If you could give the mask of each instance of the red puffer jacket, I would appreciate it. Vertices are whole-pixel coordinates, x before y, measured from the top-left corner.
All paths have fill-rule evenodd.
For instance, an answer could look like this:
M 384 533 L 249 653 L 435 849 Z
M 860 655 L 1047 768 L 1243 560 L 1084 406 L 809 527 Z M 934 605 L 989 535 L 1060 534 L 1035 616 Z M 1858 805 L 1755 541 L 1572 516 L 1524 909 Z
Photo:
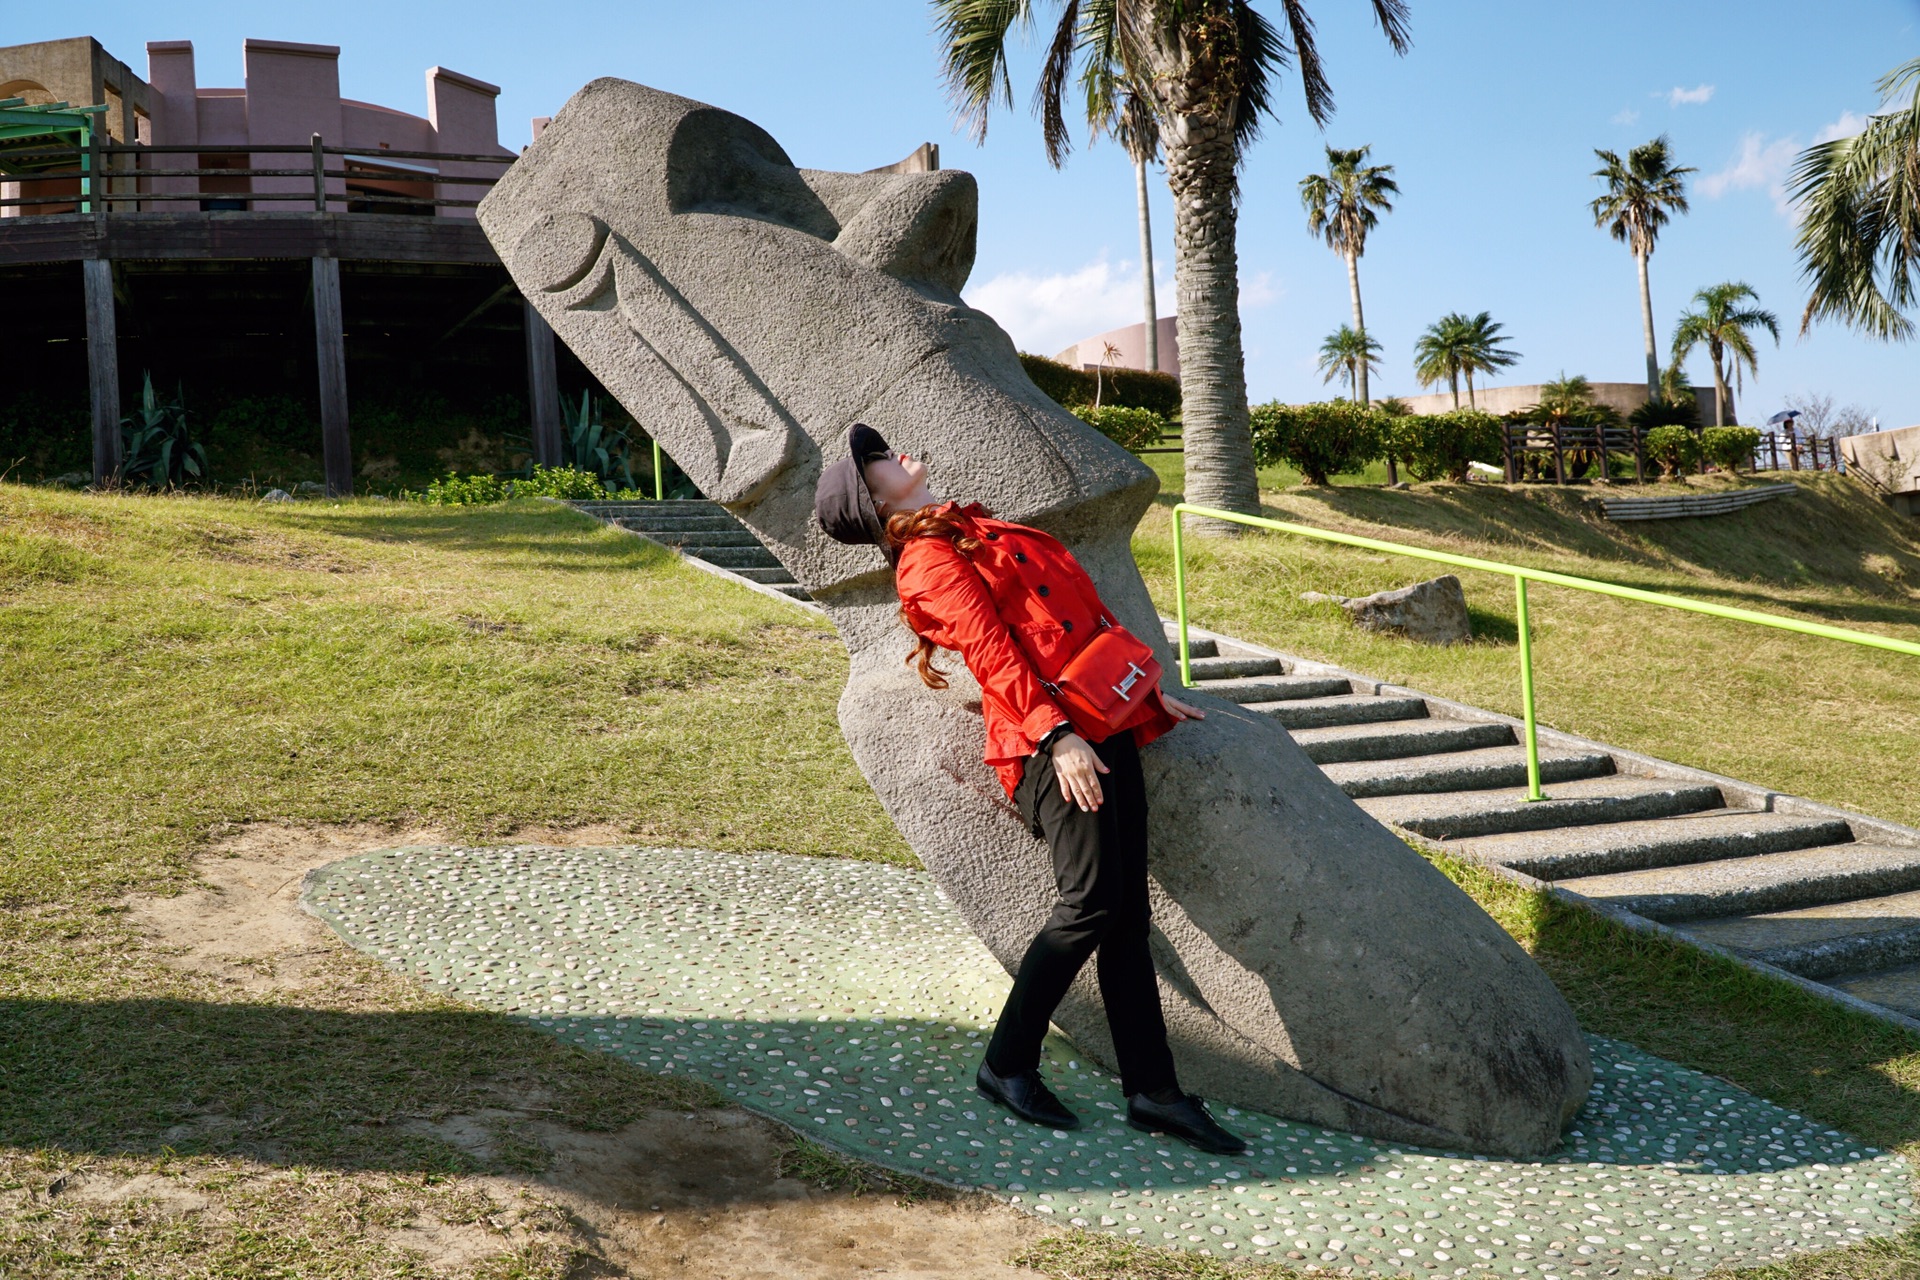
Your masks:
M 1043 688 L 1094 634 L 1102 617 L 1112 622 L 1089 576 L 1061 543 L 1039 530 L 990 518 L 979 505 L 946 503 L 940 508 L 983 545 L 970 556 L 962 554 L 947 537 L 918 537 L 901 548 L 895 582 L 907 620 L 915 632 L 943 648 L 958 651 L 982 689 L 986 736 L 985 761 L 994 768 L 1011 797 L 1039 740 L 1064 720 L 1089 742 L 1108 736 L 1105 724 L 1083 723 L 1056 703 Z M 1143 746 L 1176 724 L 1156 686 L 1135 717 L 1122 726 Z

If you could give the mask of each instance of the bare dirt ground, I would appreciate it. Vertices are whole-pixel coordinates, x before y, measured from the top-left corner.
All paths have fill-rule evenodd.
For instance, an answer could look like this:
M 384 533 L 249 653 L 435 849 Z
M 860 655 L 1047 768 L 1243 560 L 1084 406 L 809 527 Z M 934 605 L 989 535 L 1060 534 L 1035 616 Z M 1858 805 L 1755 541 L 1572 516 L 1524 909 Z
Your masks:
M 550 1122 L 531 1101 L 526 1112 L 504 1110 L 415 1122 L 422 1130 L 483 1158 L 507 1121 L 549 1153 L 547 1172 L 527 1177 L 486 1176 L 464 1179 L 505 1211 L 462 1224 L 421 1219 L 390 1230 L 388 1242 L 422 1252 L 437 1270 L 459 1273 L 526 1241 L 516 1224 L 568 1216 L 575 1243 L 595 1260 L 583 1274 L 647 1277 L 887 1277 L 966 1280 L 1034 1275 L 1005 1263 L 1045 1233 L 1039 1223 L 985 1196 L 956 1194 L 908 1204 L 885 1193 L 830 1191 L 781 1173 L 788 1130 L 734 1106 L 697 1112 L 658 1110 L 614 1133 L 585 1132 Z M 236 992 L 290 1004 L 338 977 L 343 943 L 298 904 L 302 880 L 310 869 L 369 848 L 445 841 L 443 832 L 360 825 L 308 828 L 255 824 L 228 831 L 197 865 L 204 884 L 178 896 L 130 901 L 131 914 L 180 965 Z M 610 828 L 516 831 L 514 842 L 583 845 L 629 843 L 633 836 Z M 94 1201 L 155 1193 L 136 1181 L 91 1173 L 71 1193 Z M 175 1212 L 219 1211 L 198 1194 L 171 1190 Z

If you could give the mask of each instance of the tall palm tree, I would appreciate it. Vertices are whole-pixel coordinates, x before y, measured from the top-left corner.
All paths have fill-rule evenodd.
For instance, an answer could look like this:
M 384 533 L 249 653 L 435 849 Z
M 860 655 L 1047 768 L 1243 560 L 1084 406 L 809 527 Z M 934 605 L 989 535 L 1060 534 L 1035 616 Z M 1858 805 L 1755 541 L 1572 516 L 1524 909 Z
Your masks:
M 1364 252 L 1368 233 L 1377 226 L 1380 212 L 1392 212 L 1391 197 L 1400 194 L 1390 165 L 1366 165 L 1370 147 L 1342 150 L 1327 146 L 1327 173 L 1307 175 L 1299 184 L 1302 202 L 1307 212 L 1309 232 L 1323 237 L 1328 247 L 1342 256 L 1346 262 L 1353 315 L 1352 330 L 1362 335 L 1366 333 L 1357 264 Z M 1359 369 L 1353 398 L 1363 405 L 1370 403 L 1367 372 L 1363 362 Z
M 1381 343 L 1351 326 L 1344 324 L 1325 339 L 1321 347 L 1318 366 L 1323 374 L 1323 382 L 1331 382 L 1344 376 L 1355 401 L 1368 404 L 1363 398 L 1368 370 L 1378 368 Z
M 1473 317 L 1455 316 L 1448 318 L 1457 323 L 1460 368 L 1467 387 L 1469 407 L 1477 407 L 1474 397 L 1474 374 L 1496 372 L 1510 367 L 1519 360 L 1521 354 L 1502 344 L 1506 341 L 1502 324 L 1492 321 L 1490 312 L 1484 311 Z
M 1430 325 L 1421 335 L 1415 344 L 1415 372 L 1422 385 L 1430 387 L 1445 383 L 1451 387 L 1454 409 L 1460 408 L 1459 389 L 1469 337 L 1469 319 L 1461 313 L 1451 313 Z
M 1759 308 L 1757 291 L 1743 282 L 1727 282 L 1697 290 L 1693 300 L 1698 307 L 1681 315 L 1673 339 L 1673 364 L 1678 367 L 1697 346 L 1705 344 L 1712 363 L 1716 392 L 1715 425 L 1726 426 L 1727 366 L 1730 362 L 1736 385 L 1740 384 L 1742 367 L 1757 374 L 1757 358 L 1748 329 L 1765 329 L 1779 343 L 1779 324 L 1775 313 Z
M 1144 328 L 1144 367 L 1150 371 L 1159 371 L 1157 310 L 1147 167 L 1159 160 L 1160 144 L 1158 125 L 1145 93 L 1110 80 L 1102 85 L 1088 85 L 1088 118 L 1093 134 L 1108 133 L 1120 143 L 1134 163 L 1143 279 Z
M 1913 96 L 1907 106 L 1871 116 L 1861 133 L 1815 145 L 1798 156 L 1791 179 L 1792 194 L 1804 214 L 1798 241 L 1803 273 L 1812 285 L 1799 330 L 1805 335 L 1814 319 L 1835 319 L 1883 340 L 1905 340 L 1914 334 L 1914 324 L 1901 311 L 1920 298 L 1920 58 L 1892 70 L 1876 87 L 1889 105 L 1911 84 Z
M 1303 0 L 1283 0 L 1284 30 L 1270 22 L 1247 0 L 934 0 L 951 97 L 977 140 L 984 140 L 989 110 L 995 100 L 1010 108 L 1009 34 L 1029 28 L 1042 8 L 1059 14 L 1035 94 L 1048 161 L 1060 166 L 1070 145 L 1064 104 L 1075 66 L 1088 96 L 1130 86 L 1143 92 L 1157 124 L 1175 210 L 1175 259 L 1187 497 L 1194 501 L 1249 514 L 1258 508 L 1258 492 L 1250 437 L 1237 278 L 1237 168 L 1275 102 L 1275 80 L 1288 66 L 1297 66 L 1309 116 L 1323 124 L 1332 111 L 1332 92 L 1316 45 L 1315 27 Z M 1397 53 L 1408 48 L 1406 0 L 1369 0 L 1377 23 Z
M 1607 192 L 1590 203 L 1596 226 L 1608 229 L 1616 240 L 1628 244 L 1638 267 L 1644 333 L 1648 399 L 1658 398 L 1660 373 L 1650 292 L 1649 261 L 1661 229 L 1669 220 L 1670 214 L 1688 212 L 1684 176 L 1696 170 L 1674 164 L 1668 140 L 1664 135 L 1632 149 L 1624 163 L 1615 151 L 1595 149 L 1603 166 L 1592 175 L 1607 184 Z

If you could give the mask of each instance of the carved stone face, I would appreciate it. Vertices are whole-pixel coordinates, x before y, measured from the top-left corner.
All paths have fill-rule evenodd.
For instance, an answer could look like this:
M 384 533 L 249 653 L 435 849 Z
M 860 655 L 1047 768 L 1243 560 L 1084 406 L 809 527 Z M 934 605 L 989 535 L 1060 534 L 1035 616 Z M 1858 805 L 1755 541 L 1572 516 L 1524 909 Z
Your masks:
M 851 652 L 839 720 L 857 761 L 896 824 L 970 925 L 1011 971 L 1055 900 L 1049 853 L 1026 831 L 983 761 L 978 689 L 961 670 L 943 693 L 909 676 L 890 570 L 879 550 L 831 542 L 811 519 L 814 483 L 860 420 L 927 465 L 934 489 L 1060 536 L 1093 577 L 1109 610 L 1171 662 L 1128 540 L 1158 484 L 1150 469 L 1048 400 L 1027 378 L 1005 333 L 959 298 L 973 259 L 977 192 L 966 173 L 842 174 L 796 169 L 765 131 L 724 111 L 627 82 L 599 79 L 579 92 L 479 207 L 479 219 L 518 283 L 560 337 L 707 494 L 737 513 L 826 608 Z M 1394 1141 L 1521 1155 L 1551 1149 L 1592 1083 L 1588 1050 L 1563 1000 L 1522 951 L 1462 892 L 1340 793 L 1270 718 L 1194 693 L 1209 713 L 1146 748 L 1155 952 L 1169 1032 L 1183 1084 L 1205 1096 Z M 1111 1041 L 1088 973 L 1053 1019 L 1091 1056 L 1111 1063 Z

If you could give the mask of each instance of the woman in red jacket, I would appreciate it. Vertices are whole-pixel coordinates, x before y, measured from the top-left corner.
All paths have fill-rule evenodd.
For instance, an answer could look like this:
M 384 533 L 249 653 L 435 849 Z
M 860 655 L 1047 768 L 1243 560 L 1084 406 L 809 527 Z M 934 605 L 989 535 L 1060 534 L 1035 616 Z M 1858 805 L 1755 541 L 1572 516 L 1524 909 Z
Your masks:
M 1201 1101 L 1178 1088 L 1149 947 L 1145 789 L 1137 749 L 1179 722 L 1204 715 L 1153 686 L 1133 714 L 1111 729 L 1054 695 L 1052 681 L 1099 629 L 1115 624 L 1089 577 L 1061 543 L 1039 530 L 997 520 L 981 505 L 943 502 L 928 490 L 924 464 L 889 449 L 876 431 L 857 423 L 850 433 L 850 455 L 824 470 L 815 506 L 824 531 L 841 542 L 878 544 L 894 564 L 902 617 L 919 642 L 908 657 L 930 688 L 947 685 L 932 660 L 935 649 L 957 650 L 981 687 L 987 758 L 1025 821 L 1050 846 L 1058 891 L 1057 906 L 1024 955 L 976 1079 L 982 1091 L 1026 1120 L 1057 1129 L 1076 1129 L 1080 1121 L 1048 1088 L 1038 1073 L 1041 1046 L 1053 1013 L 1085 962 L 1097 952 L 1097 973 L 1134 1128 L 1175 1134 L 1205 1151 L 1238 1155 L 1246 1143 L 1214 1122 Z

